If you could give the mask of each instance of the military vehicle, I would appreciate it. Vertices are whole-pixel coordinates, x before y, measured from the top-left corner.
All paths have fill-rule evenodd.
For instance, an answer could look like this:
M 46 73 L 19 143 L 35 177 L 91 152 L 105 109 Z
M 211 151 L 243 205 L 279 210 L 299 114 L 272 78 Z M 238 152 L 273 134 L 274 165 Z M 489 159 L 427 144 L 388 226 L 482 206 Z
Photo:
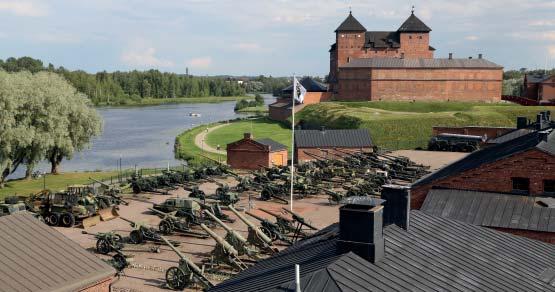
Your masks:
M 26 204 L 30 211 L 39 214 L 44 218 L 46 223 L 52 226 L 57 226 L 70 227 L 74 226 L 76 222 L 82 221 L 85 227 L 91 226 L 100 221 L 100 216 L 97 216 L 98 209 L 94 196 L 90 194 L 82 196 L 74 193 L 64 192 L 59 192 L 55 193 L 45 190 L 36 195 L 29 197 Z
M 203 271 L 193 262 L 183 254 L 169 241 L 165 237 L 161 236 L 161 240 L 173 250 L 179 256 L 179 266 L 169 268 L 166 272 L 166 284 L 171 289 L 181 291 L 196 284 L 200 285 L 205 289 L 209 289 L 215 285 L 207 278 L 203 275 Z
M 475 151 L 479 149 L 482 143 L 486 141 L 486 137 L 481 136 L 469 135 L 453 134 L 443 133 L 438 135 L 431 138 L 428 144 L 428 150 L 433 151 L 441 151 L 464 152 L 471 152 Z
M 26 211 L 26 206 L 24 202 L 20 201 L 18 197 L 12 196 L 14 197 L 6 197 L 4 201 L 5 202 L 0 202 L 0 216 L 3 216 L 12 214 L 24 211 Z

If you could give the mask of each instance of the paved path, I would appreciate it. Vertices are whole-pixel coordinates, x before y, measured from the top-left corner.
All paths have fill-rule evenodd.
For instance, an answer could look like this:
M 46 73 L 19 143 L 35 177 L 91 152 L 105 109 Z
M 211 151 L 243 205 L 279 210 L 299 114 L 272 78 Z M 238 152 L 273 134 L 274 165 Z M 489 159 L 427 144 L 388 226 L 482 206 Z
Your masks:
M 197 147 L 203 149 L 204 149 L 204 151 L 210 152 L 216 154 L 226 155 L 227 154 L 225 150 L 218 150 L 210 146 L 205 142 L 203 144 L 203 141 L 205 141 L 206 136 L 211 132 L 222 127 L 229 125 L 229 123 L 225 123 L 227 124 L 223 124 L 208 128 L 204 130 L 195 136 L 194 142 Z

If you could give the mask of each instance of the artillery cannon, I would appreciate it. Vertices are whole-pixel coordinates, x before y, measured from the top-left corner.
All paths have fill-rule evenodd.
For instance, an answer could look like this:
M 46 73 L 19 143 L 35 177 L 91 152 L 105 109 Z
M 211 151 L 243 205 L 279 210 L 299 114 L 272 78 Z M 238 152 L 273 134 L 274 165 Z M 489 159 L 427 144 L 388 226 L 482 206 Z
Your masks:
M 161 243 L 163 242 L 160 235 L 156 231 L 155 229 L 145 224 L 141 224 L 130 220 L 123 217 L 119 217 L 123 220 L 129 223 L 134 229 L 129 236 L 130 243 L 137 244 L 141 244 L 147 241 L 151 241 L 157 243 Z M 175 241 L 171 241 L 172 245 L 179 246 L 181 242 Z
M 122 236 L 113 232 L 107 232 L 103 233 L 97 233 L 93 235 L 97 239 L 96 246 L 96 251 L 101 254 L 107 254 L 113 251 L 118 251 L 124 248 L 123 240 Z
M 102 181 L 89 177 L 90 180 L 101 185 L 102 187 L 102 192 L 101 194 L 97 194 L 97 198 L 99 196 L 104 196 L 112 199 L 110 200 L 112 204 L 121 205 L 121 204 L 125 205 L 129 205 L 129 202 L 125 201 L 122 197 L 121 195 L 122 191 L 122 188 L 102 182 Z
M 180 234 L 202 238 L 208 238 L 208 235 L 191 230 L 188 221 L 182 217 L 177 217 L 169 213 L 165 213 L 161 211 L 155 209 L 149 208 L 149 210 L 157 214 L 161 215 L 162 219 L 159 224 L 159 230 L 161 234 L 168 235 L 172 234 L 175 232 L 179 232 Z
M 258 254 L 258 251 L 255 246 L 249 248 L 249 242 L 242 236 L 239 233 L 232 229 L 220 220 L 213 214 L 207 210 L 203 211 L 214 220 L 214 221 L 225 229 L 227 233 L 224 239 L 233 246 L 237 251 L 239 256 L 246 255 L 255 260 L 259 260 L 261 259 Z
M 200 190 L 201 189 L 197 186 L 194 186 L 190 188 L 185 188 L 190 192 L 189 197 L 192 198 L 196 198 L 202 200 L 206 199 L 206 195 L 204 191 Z
M 165 237 L 161 236 L 161 240 L 173 250 L 180 258 L 178 266 L 169 268 L 166 272 L 166 283 L 168 287 L 174 290 L 183 290 L 188 287 L 196 283 L 200 284 L 204 289 L 208 289 L 214 286 L 209 279 L 204 276 L 202 270 L 193 262 L 184 255 L 168 240 Z
M 219 219 L 225 222 L 231 223 L 235 223 L 235 219 L 233 219 L 226 214 L 222 212 L 222 209 L 218 201 L 211 202 L 207 200 L 206 199 L 204 203 L 200 202 L 198 203 L 201 205 L 203 210 L 207 210 L 209 211 Z
M 230 244 L 218 235 L 205 225 L 201 223 L 200 227 L 210 235 L 217 243 L 214 249 L 211 253 L 211 262 L 218 265 L 222 263 L 227 264 L 227 265 L 240 271 L 245 270 L 247 267 L 241 260 L 238 256 L 239 254 L 237 250 Z
M 259 210 L 276 218 L 276 223 L 275 223 L 279 228 L 280 233 L 285 234 L 291 232 L 295 232 L 295 228 L 293 225 L 294 221 L 281 215 L 268 210 L 263 208 L 259 208 Z
M 213 198 L 220 201 L 225 205 L 232 205 L 240 201 L 239 194 L 230 190 L 232 189 L 227 184 L 223 183 L 221 183 L 213 179 L 209 178 L 205 179 L 207 180 L 214 183 L 218 185 L 218 188 L 216 189 L 215 196 L 213 196 Z
M 274 223 L 273 223 L 266 219 L 258 216 L 250 212 L 246 211 L 245 213 L 254 218 L 260 221 L 262 230 L 263 233 L 270 238 L 271 238 L 272 242 L 278 240 L 284 242 L 288 244 L 292 244 L 293 243 L 287 236 L 282 233 L 280 226 Z
M 261 200 L 267 201 L 273 198 L 285 204 L 286 204 L 290 203 L 285 199 L 279 196 L 282 196 L 286 194 L 287 194 L 288 190 L 286 186 L 282 184 L 268 183 L 263 186 L 260 197 Z
M 310 229 L 315 230 L 319 230 L 311 224 L 306 221 L 303 217 L 296 213 L 292 211 L 285 208 L 282 208 L 282 210 L 292 215 L 293 220 L 297 221 L 300 224 L 309 228 Z
M 261 250 L 271 253 L 274 253 L 278 251 L 273 247 L 272 239 L 269 237 L 254 224 L 248 220 L 245 216 L 240 213 L 234 208 L 231 206 L 228 208 L 242 221 L 248 226 L 248 232 L 247 241 L 251 244 L 257 247 Z
M 134 193 L 138 194 L 142 192 L 146 192 L 157 193 L 167 195 L 168 191 L 167 190 L 161 191 L 159 190 L 161 187 L 156 177 L 142 177 L 134 175 L 133 175 L 129 182 Z
M 287 211 L 292 215 L 293 219 L 286 218 L 280 214 L 275 213 L 266 209 L 260 208 L 260 210 L 276 218 L 276 223 L 275 223 L 278 227 L 280 233 L 283 234 L 292 233 L 292 242 L 296 241 L 300 237 L 306 237 L 309 235 L 303 230 L 303 226 L 307 226 L 311 224 L 309 224 L 299 215 L 290 211 L 285 208 L 281 208 Z M 312 226 L 308 227 L 312 229 Z

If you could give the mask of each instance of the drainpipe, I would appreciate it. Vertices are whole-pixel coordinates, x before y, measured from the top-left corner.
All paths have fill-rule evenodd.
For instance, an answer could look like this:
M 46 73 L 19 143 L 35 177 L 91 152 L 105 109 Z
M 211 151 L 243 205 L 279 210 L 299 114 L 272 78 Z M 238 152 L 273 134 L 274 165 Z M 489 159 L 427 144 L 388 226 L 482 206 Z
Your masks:
M 300 266 L 297 264 L 295 264 L 295 276 L 296 292 L 301 292 L 300 279 Z

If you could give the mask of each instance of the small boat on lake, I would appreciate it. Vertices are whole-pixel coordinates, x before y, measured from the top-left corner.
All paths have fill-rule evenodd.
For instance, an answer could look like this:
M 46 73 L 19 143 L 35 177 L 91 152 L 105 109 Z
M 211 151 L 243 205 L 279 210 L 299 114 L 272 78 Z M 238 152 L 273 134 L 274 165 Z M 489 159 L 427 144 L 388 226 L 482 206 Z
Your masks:
M 190 112 L 189 115 L 191 117 L 201 117 L 201 114 L 200 113 L 196 113 Z

